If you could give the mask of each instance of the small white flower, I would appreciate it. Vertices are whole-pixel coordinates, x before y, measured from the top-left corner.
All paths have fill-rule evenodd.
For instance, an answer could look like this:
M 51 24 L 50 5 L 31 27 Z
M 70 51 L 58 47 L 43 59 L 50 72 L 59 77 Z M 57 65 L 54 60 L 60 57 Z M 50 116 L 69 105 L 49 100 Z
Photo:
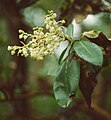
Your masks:
M 50 17 L 46 17 L 45 20 L 46 22 L 50 21 Z
M 53 17 L 56 18 L 57 16 L 57 14 L 55 13 L 53 13 Z
M 54 27 L 50 27 L 49 31 L 52 32 L 56 31 L 55 30 L 55 28 Z
M 36 57 L 36 52 L 32 51 L 34 52 L 30 52 L 31 57 L 34 58 Z
M 18 32 L 20 33 L 24 33 L 24 31 L 20 29 Z
M 11 55 L 14 55 L 15 54 L 15 50 L 12 50 L 11 53 Z
M 57 36 L 54 40 L 55 42 L 59 42 L 60 37 Z
M 57 30 L 61 35 L 62 30 L 59 26 L 57 29 Z
M 47 55 L 49 53 L 46 51 L 44 51 L 44 55 Z
M 24 48 L 22 49 L 22 53 L 26 58 L 28 56 L 28 52 L 26 48 Z
M 47 29 L 51 28 L 50 27 L 47 23 L 46 28 Z
M 20 34 L 19 37 L 19 39 L 22 39 L 23 38 L 23 34 Z
M 33 47 L 36 47 L 36 44 L 34 43 L 33 42 L 31 46 Z
M 55 20 L 53 23 L 54 26 L 57 26 L 57 22 Z
M 51 48 L 52 47 L 50 43 L 49 45 L 48 43 L 47 48 Z
M 24 40 L 26 40 L 28 36 L 26 35 L 23 36 Z
M 49 51 L 52 52 L 53 52 L 53 48 L 50 48 Z
M 52 38 L 55 39 L 57 38 L 57 35 L 53 35 Z
M 51 40 L 50 38 L 46 38 L 45 40 L 47 45 L 48 44 L 52 41 Z
M 56 48 L 60 46 L 60 43 L 56 43 L 55 46 Z
M 51 28 L 51 26 L 53 22 L 54 21 L 49 21 L 48 24 Z
M 43 58 L 44 57 L 40 56 L 36 58 L 39 60 L 43 60 Z
M 7 50 L 10 50 L 8 51 L 12 50 L 12 47 L 11 46 L 8 46 Z
M 36 30 L 32 33 L 34 33 L 34 35 L 38 34 L 38 32 Z
M 64 24 L 65 22 L 65 20 L 60 21 Z
M 41 54 L 42 53 L 44 52 L 44 48 L 43 46 L 40 50 Z
M 43 38 L 44 37 L 44 33 L 42 32 L 39 33 L 39 38 Z

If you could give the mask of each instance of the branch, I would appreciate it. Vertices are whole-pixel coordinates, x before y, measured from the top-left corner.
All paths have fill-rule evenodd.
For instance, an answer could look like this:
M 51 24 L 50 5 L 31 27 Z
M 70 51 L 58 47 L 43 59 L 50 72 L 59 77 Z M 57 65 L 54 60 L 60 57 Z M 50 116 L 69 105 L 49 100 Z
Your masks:
M 111 7 L 105 6 L 103 6 L 100 8 L 101 12 L 104 12 L 111 13 Z
M 4 99 L 0 99 L 0 102 L 5 102 L 10 101 L 14 100 L 12 101 L 16 100 L 14 101 L 19 100 L 31 99 L 32 97 L 44 95 L 52 96 L 54 95 L 50 92 L 44 91 L 34 91 L 27 93 L 15 94 L 17 95 L 12 98 L 14 99 L 7 97 Z M 2 89 L 2 91 L 3 91 L 3 90 Z M 6 93 L 5 92 L 5 94 L 6 94 Z
M 23 93 L 19 94 L 16 96 L 15 96 L 14 100 L 27 99 L 29 99 L 36 96 L 45 95 L 52 96 L 53 94 L 52 93 L 48 91 L 49 92 L 45 91 L 32 91 L 34 92 L 27 93 Z
M 97 116 L 100 116 L 101 120 L 103 119 L 106 120 L 111 120 L 111 114 L 107 111 L 98 106 L 94 104 L 92 105 L 94 108 L 94 110 L 88 112 L 90 112 L 93 116 L 93 114 Z
M 81 16 L 84 18 L 81 18 L 81 21 L 86 18 L 87 15 L 90 14 L 95 14 L 103 12 L 111 13 L 111 8 L 103 4 L 101 4 L 101 0 L 98 0 L 94 2 L 95 1 L 87 0 L 82 1 L 84 0 L 72 0 L 74 1 L 65 0 L 63 6 L 62 5 L 60 12 L 61 10 L 60 19 L 64 19 L 66 22 L 65 26 L 67 26 L 71 23 L 73 19 L 78 17 L 80 20 L 79 16 Z
M 58 115 L 67 119 L 71 119 L 69 118 L 72 117 L 76 112 L 81 111 L 81 112 L 86 113 L 86 115 L 90 116 L 93 118 L 91 119 L 104 120 L 111 120 L 111 116 L 109 112 L 108 112 L 102 108 L 94 104 L 92 105 L 94 109 L 90 109 L 86 106 L 84 101 L 80 99 L 75 99 L 76 102 L 70 107 L 65 109 L 61 109 L 60 113 L 57 114 L 60 114 Z

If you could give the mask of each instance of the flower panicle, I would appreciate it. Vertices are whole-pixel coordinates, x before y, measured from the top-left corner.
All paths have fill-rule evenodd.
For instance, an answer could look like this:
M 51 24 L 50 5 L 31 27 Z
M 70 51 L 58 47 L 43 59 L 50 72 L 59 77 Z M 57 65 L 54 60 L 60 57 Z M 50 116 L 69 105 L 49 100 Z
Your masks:
M 37 27 L 33 28 L 33 33 L 31 34 L 29 34 L 20 29 L 19 31 L 20 35 L 19 33 L 19 39 L 21 39 L 25 41 L 29 38 L 30 38 L 29 42 L 27 43 L 26 43 L 22 41 L 21 40 L 22 46 L 15 46 L 17 45 L 12 46 L 8 46 L 7 50 L 11 51 L 11 55 L 14 55 L 16 53 L 19 55 L 26 57 L 29 55 L 30 55 L 32 59 L 37 60 L 43 60 L 44 56 L 48 55 L 49 54 L 53 54 L 55 49 L 60 46 L 60 42 L 65 40 L 65 35 L 62 28 L 64 27 L 61 25 L 65 23 L 65 21 L 63 20 L 57 22 L 55 19 L 57 17 L 56 13 L 52 12 L 54 11 L 49 11 L 49 14 L 45 16 L 45 21 L 44 19 L 45 26 L 47 31 L 44 34 L 44 29 L 41 27 Z

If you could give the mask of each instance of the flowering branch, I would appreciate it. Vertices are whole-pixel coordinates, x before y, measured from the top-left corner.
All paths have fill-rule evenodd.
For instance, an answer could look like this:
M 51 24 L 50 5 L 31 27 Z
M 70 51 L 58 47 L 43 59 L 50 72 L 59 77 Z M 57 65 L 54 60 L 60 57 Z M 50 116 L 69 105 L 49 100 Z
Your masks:
M 17 45 L 12 46 L 8 46 L 8 50 L 12 52 L 11 53 L 13 56 L 17 51 L 17 54 L 26 57 L 30 55 L 32 59 L 37 60 L 43 60 L 44 57 L 49 54 L 53 54 L 55 49 L 60 46 L 60 42 L 67 40 L 69 44 L 66 48 L 61 54 L 59 58 L 58 62 L 61 66 L 59 70 L 55 81 L 53 85 L 53 89 L 55 97 L 58 103 L 61 107 L 68 107 L 72 101 L 75 96 L 77 88 L 79 87 L 83 95 L 84 96 L 89 108 L 91 108 L 91 96 L 93 91 L 96 84 L 96 77 L 103 63 L 103 51 L 100 47 L 105 47 L 101 44 L 97 45 L 94 43 L 97 38 L 100 44 L 101 40 L 103 44 L 105 40 L 106 46 L 110 43 L 106 36 L 101 32 L 99 31 L 93 31 L 86 32 L 81 36 L 80 40 L 73 40 L 73 26 L 71 23 L 68 27 L 66 31 L 62 25 L 66 22 L 63 20 L 57 21 L 54 19 L 58 16 L 52 11 L 49 11 L 49 14 L 45 16 L 44 25 L 45 23 L 45 31 L 42 27 L 37 27 L 33 28 L 33 34 L 31 34 L 27 33 L 22 30 L 19 30 L 20 36 L 19 34 L 19 39 L 24 39 L 24 42 L 21 40 L 22 46 L 15 46 Z M 66 51 L 68 51 L 68 55 L 64 58 Z M 27 39 L 31 40 L 27 43 L 24 43 Z M 87 76 L 87 72 L 88 70 L 88 74 Z M 69 50 L 67 49 L 70 48 Z

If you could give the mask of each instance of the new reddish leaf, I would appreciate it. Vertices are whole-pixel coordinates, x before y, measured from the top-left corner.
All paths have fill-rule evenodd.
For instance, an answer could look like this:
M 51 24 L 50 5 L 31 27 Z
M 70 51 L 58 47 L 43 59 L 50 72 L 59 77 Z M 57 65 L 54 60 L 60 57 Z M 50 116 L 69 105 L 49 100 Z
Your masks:
M 109 41 L 109 40 L 105 35 L 104 33 L 103 35 L 103 33 L 99 31 L 100 32 L 94 31 L 88 31 L 90 32 L 85 32 L 84 31 L 83 36 L 87 37 L 90 41 L 104 48 L 108 47 L 106 46 L 111 46 L 111 41 Z

